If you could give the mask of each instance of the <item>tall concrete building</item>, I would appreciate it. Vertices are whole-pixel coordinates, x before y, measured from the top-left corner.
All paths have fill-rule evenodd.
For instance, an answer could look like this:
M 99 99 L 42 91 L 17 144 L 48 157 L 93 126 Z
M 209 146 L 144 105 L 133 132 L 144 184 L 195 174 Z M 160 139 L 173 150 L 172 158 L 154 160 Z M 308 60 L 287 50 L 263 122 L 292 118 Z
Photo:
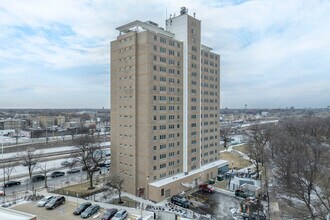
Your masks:
M 111 144 L 112 173 L 121 174 L 125 180 L 125 191 L 135 195 L 143 196 L 154 201 L 160 201 L 170 196 L 209 179 L 217 176 L 220 168 L 228 166 L 227 162 L 219 160 L 219 119 L 220 89 L 219 85 L 220 77 L 220 56 L 212 52 L 212 48 L 201 44 L 201 21 L 189 15 L 187 9 L 182 7 L 179 15 L 166 20 L 166 30 L 151 21 L 145 22 L 135 21 L 116 28 L 120 33 L 116 40 L 111 43 Z

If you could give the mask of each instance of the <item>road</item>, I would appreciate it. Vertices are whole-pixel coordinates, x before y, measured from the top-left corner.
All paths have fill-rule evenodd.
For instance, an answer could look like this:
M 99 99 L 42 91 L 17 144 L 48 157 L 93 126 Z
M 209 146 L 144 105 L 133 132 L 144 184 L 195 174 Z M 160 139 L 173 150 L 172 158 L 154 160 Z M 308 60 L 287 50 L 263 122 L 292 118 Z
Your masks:
M 47 185 L 51 187 L 61 188 L 67 184 L 66 182 L 69 180 L 70 184 L 75 183 L 81 182 L 81 181 L 86 179 L 87 175 L 85 171 L 81 171 L 83 172 L 72 174 L 65 174 L 65 176 L 58 177 L 54 178 L 51 178 L 50 175 L 52 172 L 47 173 L 48 178 L 47 179 Z M 26 178 L 18 179 L 21 181 L 21 185 L 12 186 L 5 189 L 6 191 L 6 195 L 10 197 L 17 193 L 24 192 L 28 190 L 32 190 L 33 185 L 34 189 L 43 188 L 45 185 L 45 181 L 40 181 L 32 183 L 31 182 L 29 178 L 25 177 Z M 104 167 L 100 169 L 102 173 L 105 173 L 109 172 L 107 168 Z M 64 172 L 69 169 L 66 168 L 59 168 L 58 171 L 64 171 Z M 99 172 L 95 172 L 94 178 L 96 178 L 99 174 Z

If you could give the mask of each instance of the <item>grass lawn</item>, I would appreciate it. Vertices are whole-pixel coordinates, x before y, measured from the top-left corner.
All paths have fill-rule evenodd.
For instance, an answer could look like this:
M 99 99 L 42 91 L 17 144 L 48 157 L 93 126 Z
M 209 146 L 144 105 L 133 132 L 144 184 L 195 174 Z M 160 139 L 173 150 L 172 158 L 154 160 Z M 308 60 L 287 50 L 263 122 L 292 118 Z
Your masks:
M 67 195 L 75 197 L 77 197 L 77 193 L 78 195 L 78 197 L 86 197 L 89 195 L 91 195 L 100 191 L 101 189 L 98 185 L 98 184 L 97 180 L 94 180 L 93 183 L 95 188 L 91 190 L 88 189 L 89 185 L 89 181 L 87 182 L 82 183 L 70 186 L 65 187 L 58 189 L 55 190 L 55 192 L 63 195 Z
M 248 154 L 249 153 L 247 145 L 245 144 L 246 145 L 242 145 L 238 146 L 232 148 L 236 150 L 237 150 L 245 154 Z
M 243 159 L 242 156 L 236 154 L 231 152 L 224 152 L 220 154 L 220 159 L 225 160 L 227 160 L 229 165 L 229 169 L 232 169 L 230 168 L 235 167 L 239 169 L 252 165 L 251 164 L 248 160 Z
M 125 196 L 122 196 L 121 198 L 124 203 L 123 204 L 119 204 L 119 198 L 115 198 L 111 200 L 113 201 L 110 202 L 110 204 L 121 205 L 123 206 L 136 208 L 138 203 L 138 202 L 135 201 Z

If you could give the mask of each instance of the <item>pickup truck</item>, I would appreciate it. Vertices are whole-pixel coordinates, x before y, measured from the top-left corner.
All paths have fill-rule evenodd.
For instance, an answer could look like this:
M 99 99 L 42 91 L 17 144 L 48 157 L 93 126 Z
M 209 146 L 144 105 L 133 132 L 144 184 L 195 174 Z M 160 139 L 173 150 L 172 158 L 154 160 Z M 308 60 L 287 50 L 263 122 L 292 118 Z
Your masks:
M 211 185 L 207 184 L 200 184 L 199 186 L 199 190 L 203 192 L 214 193 L 215 191 L 215 190 Z

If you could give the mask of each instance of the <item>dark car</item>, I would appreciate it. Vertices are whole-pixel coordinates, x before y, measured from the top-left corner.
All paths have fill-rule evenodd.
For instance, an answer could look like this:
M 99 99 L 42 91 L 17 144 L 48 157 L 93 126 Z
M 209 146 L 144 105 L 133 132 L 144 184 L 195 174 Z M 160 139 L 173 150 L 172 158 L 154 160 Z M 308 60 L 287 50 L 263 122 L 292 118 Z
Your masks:
M 98 167 L 95 167 L 94 170 L 94 172 L 102 170 Z M 84 167 L 83 166 L 82 171 L 87 171 L 87 169 L 88 168 Z
M 9 181 L 4 184 L 4 185 L 6 188 L 9 187 L 17 185 L 20 185 L 22 183 L 19 181 Z
M 97 212 L 99 211 L 100 207 L 98 204 L 95 204 L 90 206 L 81 214 L 81 218 L 88 218 L 93 215 Z
M 239 197 L 246 198 L 249 196 L 242 190 L 237 189 L 235 192 L 235 195 Z
M 65 175 L 65 172 L 57 171 L 56 171 L 52 173 L 51 176 L 53 178 L 63 176 Z
M 118 209 L 112 208 L 110 209 L 106 209 L 102 218 L 102 220 L 109 220 L 117 213 Z
M 93 205 L 89 202 L 86 202 L 81 204 L 73 211 L 74 216 L 75 215 L 79 215 L 83 212 L 90 206 Z
M 80 169 L 71 169 L 66 172 L 68 174 L 72 174 L 81 172 Z
M 65 202 L 65 197 L 63 196 L 59 196 L 54 198 L 49 202 L 45 205 L 46 210 L 47 209 L 54 209 L 60 205 L 64 204 Z
M 36 162 L 34 161 L 26 161 L 21 164 L 24 166 L 30 166 L 28 165 L 32 166 L 36 165 Z
M 45 180 L 45 176 L 43 175 L 34 175 L 36 176 L 32 176 L 31 181 L 34 182 Z
M 175 195 L 171 197 L 171 202 L 184 208 L 188 208 L 189 206 L 189 201 L 183 197 L 178 195 Z

